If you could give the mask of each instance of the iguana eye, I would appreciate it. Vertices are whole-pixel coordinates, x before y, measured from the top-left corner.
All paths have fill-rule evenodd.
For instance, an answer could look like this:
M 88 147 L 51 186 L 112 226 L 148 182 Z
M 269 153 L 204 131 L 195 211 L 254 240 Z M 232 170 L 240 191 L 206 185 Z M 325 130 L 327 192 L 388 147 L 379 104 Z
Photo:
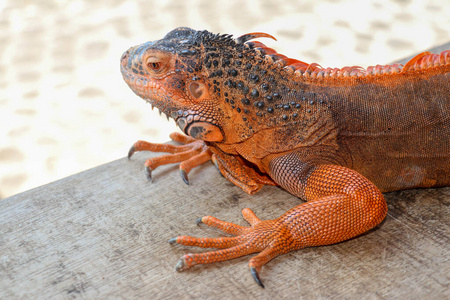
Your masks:
M 153 70 L 159 70 L 160 68 L 160 63 L 148 63 L 148 67 Z
M 146 65 L 149 70 L 155 72 L 155 71 L 157 72 L 161 70 L 162 68 L 162 63 L 160 59 L 157 57 L 151 56 L 146 59 Z

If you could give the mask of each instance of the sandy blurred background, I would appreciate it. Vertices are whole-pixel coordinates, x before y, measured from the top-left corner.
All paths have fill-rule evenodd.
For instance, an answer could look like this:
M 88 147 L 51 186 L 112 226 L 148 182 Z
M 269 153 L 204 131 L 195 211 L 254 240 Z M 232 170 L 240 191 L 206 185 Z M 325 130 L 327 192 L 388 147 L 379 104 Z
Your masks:
M 242 34 L 255 31 L 267 32 L 277 37 L 278 42 L 267 39 L 260 40 L 286 55 L 308 62 L 316 62 L 325 67 L 341 67 L 347 65 L 362 65 L 385 64 L 446 42 L 450 41 L 450 0 L 313 1 L 309 0 L 297 1 L 223 1 L 201 0 L 187 1 L 59 0 L 35 1 L 15 0 L 0 0 L 0 199 L 125 156 L 130 146 L 138 139 L 160 142 L 168 141 L 168 134 L 176 129 L 173 121 L 169 122 L 132 93 L 122 80 L 119 68 L 119 60 L 122 53 L 131 46 L 163 37 L 167 32 L 179 26 L 187 26 L 197 29 L 206 29 L 218 33 Z

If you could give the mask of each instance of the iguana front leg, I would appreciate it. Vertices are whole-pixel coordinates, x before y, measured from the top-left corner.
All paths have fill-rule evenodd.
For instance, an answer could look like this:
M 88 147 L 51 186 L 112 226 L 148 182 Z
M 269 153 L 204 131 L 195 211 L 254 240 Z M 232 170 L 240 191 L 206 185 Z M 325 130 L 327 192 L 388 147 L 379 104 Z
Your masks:
M 188 175 L 191 169 L 204 163 L 212 159 L 212 153 L 204 141 L 195 139 L 189 136 L 188 136 L 175 132 L 169 135 L 172 140 L 183 144 L 179 146 L 175 145 L 154 143 L 143 141 L 137 141 L 130 149 L 128 153 L 128 159 L 136 152 L 141 151 L 162 152 L 171 153 L 169 154 L 147 159 L 145 163 L 145 172 L 149 180 L 152 180 L 152 171 L 159 166 L 174 163 L 180 163 L 179 168 L 182 179 L 187 184 L 189 184 Z
M 275 257 L 291 251 L 311 246 L 327 245 L 343 241 L 361 234 L 376 226 L 383 220 L 387 212 L 387 205 L 381 192 L 368 180 L 358 173 L 350 169 L 335 165 L 314 165 L 302 162 L 295 154 L 291 153 L 274 159 L 270 164 L 270 175 L 278 184 L 290 192 L 309 201 L 293 208 L 278 218 L 273 220 L 262 221 L 249 209 L 243 209 L 243 217 L 250 223 L 251 227 L 244 227 L 234 224 L 225 222 L 209 216 L 201 218 L 200 222 L 236 236 L 217 238 L 197 238 L 186 236 L 180 236 L 170 240 L 171 243 L 208 248 L 220 248 L 221 250 L 197 254 L 188 254 L 183 256 L 177 265 L 177 271 L 184 270 L 198 264 L 203 264 L 226 260 L 257 252 L 260 253 L 250 260 L 249 264 L 253 277 L 259 285 L 263 286 L 259 278 L 259 273 L 263 265 Z
M 277 184 L 266 175 L 258 173 L 244 162 L 240 157 L 226 154 L 217 149 L 214 154 L 204 141 L 200 140 L 175 132 L 170 135 L 170 139 L 184 145 L 177 145 L 154 143 L 143 141 L 138 141 L 129 149 L 128 159 L 136 152 L 142 151 L 161 152 L 165 152 L 169 154 L 151 158 L 146 160 L 145 165 L 145 172 L 149 180 L 152 180 L 152 171 L 162 165 L 174 163 L 180 163 L 179 167 L 182 178 L 186 184 L 189 184 L 188 177 L 189 172 L 195 167 L 212 160 L 223 175 L 233 183 L 249 194 L 254 194 L 265 185 L 275 185 Z

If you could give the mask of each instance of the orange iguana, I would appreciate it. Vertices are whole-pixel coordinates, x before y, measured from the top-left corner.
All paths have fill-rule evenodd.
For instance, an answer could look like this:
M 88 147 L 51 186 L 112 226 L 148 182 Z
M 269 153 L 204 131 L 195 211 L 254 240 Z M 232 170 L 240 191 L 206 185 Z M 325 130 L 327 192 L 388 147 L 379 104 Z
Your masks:
M 130 150 L 129 158 L 137 151 L 167 152 L 171 154 L 149 159 L 145 163 L 148 178 L 157 166 L 178 162 L 183 180 L 188 183 L 187 175 L 191 169 L 212 159 L 222 174 L 249 194 L 255 193 L 264 185 L 277 185 L 306 201 L 273 220 L 262 221 L 249 209 L 243 209 L 243 216 L 252 226 L 246 227 L 222 221 L 210 216 L 203 217 L 197 221 L 235 236 L 220 238 L 198 238 L 180 235 L 169 242 L 221 250 L 183 256 L 175 268 L 179 271 L 197 265 L 226 260 L 258 252 L 249 262 L 251 273 L 258 284 L 263 286 L 258 275 L 263 265 L 278 255 L 306 247 L 333 244 L 359 235 L 378 225 L 386 217 L 387 205 L 382 192 L 422 187 L 450 186 L 450 50 L 439 54 L 421 53 L 403 66 L 398 64 L 363 68 L 359 67 L 325 68 L 286 57 L 258 42 L 248 42 L 255 38 L 273 36 L 263 33 L 252 33 L 233 39 L 231 35 L 220 35 L 188 28 L 177 28 L 158 41 L 144 43 L 125 52 L 121 60 L 121 71 L 124 79 L 135 93 L 173 119 L 187 136 L 173 133 L 170 138 L 185 145 L 177 146 L 137 141 Z

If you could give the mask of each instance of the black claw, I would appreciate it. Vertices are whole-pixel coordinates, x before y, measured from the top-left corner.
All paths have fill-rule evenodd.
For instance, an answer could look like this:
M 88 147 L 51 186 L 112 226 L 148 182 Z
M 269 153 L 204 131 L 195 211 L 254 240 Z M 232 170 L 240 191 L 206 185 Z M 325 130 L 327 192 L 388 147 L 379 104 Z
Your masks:
M 134 143 L 130 149 L 129 148 L 128 155 L 128 159 L 132 158 L 131 157 L 135 152 L 135 146 Z
M 196 224 L 197 226 L 203 223 L 202 218 L 199 218 L 196 220 Z
M 213 165 L 214 164 L 217 169 L 218 171 L 219 169 L 219 174 L 223 177 L 225 177 L 220 170 L 217 159 L 214 155 L 212 158 Z
M 221 171 L 220 170 L 216 157 L 215 159 L 212 159 L 213 164 L 214 164 L 217 169 L 217 170 Z
M 175 244 L 177 239 L 178 238 L 171 238 L 171 240 L 170 238 L 168 242 L 171 244 Z
M 145 172 L 147 179 L 151 182 L 152 182 L 152 178 L 151 174 L 152 170 L 151 171 L 150 167 L 146 166 L 148 167 L 145 167 Z
M 186 269 L 186 264 L 185 259 L 183 256 L 178 262 L 175 268 L 176 271 L 180 272 Z
M 263 288 L 264 288 L 264 286 L 259 277 L 259 275 L 255 268 L 254 267 L 250 267 L 251 273 L 253 277 L 257 284 Z
M 185 170 L 182 170 L 180 169 L 181 176 L 184 182 L 188 185 L 190 184 L 188 178 L 187 174 Z

